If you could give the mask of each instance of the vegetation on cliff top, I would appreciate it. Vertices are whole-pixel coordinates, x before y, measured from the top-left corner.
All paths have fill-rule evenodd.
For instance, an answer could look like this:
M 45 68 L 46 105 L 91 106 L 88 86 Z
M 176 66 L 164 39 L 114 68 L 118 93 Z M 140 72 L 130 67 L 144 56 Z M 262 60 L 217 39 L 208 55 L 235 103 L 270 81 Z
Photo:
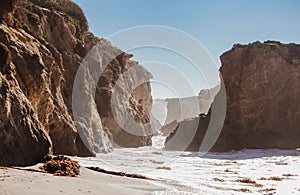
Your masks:
M 62 12 L 70 16 L 75 20 L 79 21 L 80 26 L 84 32 L 88 30 L 88 23 L 86 18 L 82 10 L 76 3 L 71 0 L 27 0 L 39 6 L 47 8 L 51 10 L 54 10 Z M 23 1 L 25 0 L 21 0 Z
M 76 27 L 76 37 L 82 42 L 83 42 L 83 38 L 82 34 L 87 31 L 88 31 L 88 23 L 86 18 L 82 10 L 76 3 L 71 0 L 19 0 L 18 3 L 18 8 L 23 9 L 29 18 L 38 22 L 40 18 L 41 14 L 41 8 L 46 8 L 50 10 L 54 10 L 59 12 L 70 22 Z M 18 19 L 14 18 L 14 23 L 16 27 L 21 28 L 30 33 L 30 28 L 27 28 L 28 24 L 21 24 L 23 23 L 16 20 Z

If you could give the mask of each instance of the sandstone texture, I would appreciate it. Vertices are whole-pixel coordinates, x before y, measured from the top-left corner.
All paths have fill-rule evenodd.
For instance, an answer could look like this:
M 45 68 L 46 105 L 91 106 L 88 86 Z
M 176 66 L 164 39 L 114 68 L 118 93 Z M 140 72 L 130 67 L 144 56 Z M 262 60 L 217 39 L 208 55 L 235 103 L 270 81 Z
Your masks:
M 135 62 L 130 60 L 132 56 L 114 47 L 104 39 L 95 37 L 88 29 L 87 21 L 81 9 L 73 2 L 69 0 L 56 1 L 52 0 L 24 0 L 20 1 L 6 0 L 1 3 L 0 14 L 0 100 L 1 107 L 0 116 L 0 165 L 26 165 L 33 164 L 42 159 L 47 153 L 87 156 L 93 155 L 97 152 L 110 152 L 114 142 L 126 147 L 137 147 L 151 144 L 151 135 L 142 134 L 145 130 L 142 124 L 149 122 L 152 100 L 149 80 L 152 75 Z M 95 45 L 100 45 L 101 51 L 97 55 L 104 61 L 113 57 L 106 67 L 96 85 L 96 95 L 88 94 L 82 101 L 96 102 L 97 106 L 83 117 L 78 120 L 74 120 L 72 104 L 73 85 L 77 71 L 84 58 Z M 122 74 L 132 66 L 140 67 L 139 73 L 147 82 L 132 91 L 128 91 L 125 85 L 122 89 L 124 93 L 130 94 L 127 107 L 123 106 L 121 110 L 130 110 L 131 116 L 141 125 L 141 136 L 132 135 L 126 132 L 113 121 L 110 102 L 113 87 Z M 90 83 L 82 82 L 82 88 L 89 92 L 91 87 Z M 87 70 L 85 79 L 93 76 L 93 70 Z M 79 134 L 78 129 L 83 130 L 83 134 Z M 94 137 L 90 139 L 81 136 L 88 136 Z M 129 83 L 134 81 L 129 79 Z
M 246 45 L 236 44 L 232 49 L 221 56 L 222 65 L 220 71 L 224 81 L 227 97 L 227 112 L 222 131 L 212 151 L 226 151 L 234 149 L 253 148 L 268 149 L 272 148 L 289 149 L 300 148 L 300 88 L 300 45 L 294 44 L 284 44 L 273 41 L 268 41 L 263 43 L 257 42 Z M 198 151 L 202 141 L 203 135 L 206 131 L 210 118 L 211 111 L 204 119 L 201 119 L 198 127 L 197 134 L 186 150 Z M 168 138 L 167 142 L 172 139 L 173 134 Z M 182 122 L 187 125 L 191 120 Z M 168 149 L 175 149 L 171 145 Z M 213 103 L 217 103 L 216 99 Z

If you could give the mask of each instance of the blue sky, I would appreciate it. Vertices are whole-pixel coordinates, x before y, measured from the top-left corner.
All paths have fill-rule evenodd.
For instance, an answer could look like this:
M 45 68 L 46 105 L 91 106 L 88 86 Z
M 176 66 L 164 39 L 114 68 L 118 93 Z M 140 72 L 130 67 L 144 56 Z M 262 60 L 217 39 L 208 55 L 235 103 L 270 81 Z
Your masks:
M 99 37 L 106 37 L 118 31 L 135 26 L 146 25 L 162 25 L 178 29 L 187 33 L 195 38 L 207 49 L 219 67 L 220 66 L 219 57 L 220 55 L 231 48 L 234 43 L 248 43 L 256 41 L 275 40 L 287 43 L 291 42 L 300 43 L 300 1 L 296 0 L 234 0 L 147 0 L 75 0 L 82 8 L 86 15 L 92 32 Z M 186 72 L 194 91 L 196 95 L 201 88 L 214 87 L 208 85 L 197 76 L 189 66 L 188 62 L 179 59 L 172 54 L 158 50 L 147 48 L 129 52 L 135 55 L 134 59 L 142 63 L 150 60 L 159 61 L 174 65 L 179 71 Z M 164 87 L 153 84 L 153 95 L 155 98 L 164 97 L 177 96 Z M 190 92 L 186 92 L 179 96 L 189 96 L 194 95 Z M 168 75 L 168 71 L 158 73 Z M 180 89 L 184 89 L 183 85 Z

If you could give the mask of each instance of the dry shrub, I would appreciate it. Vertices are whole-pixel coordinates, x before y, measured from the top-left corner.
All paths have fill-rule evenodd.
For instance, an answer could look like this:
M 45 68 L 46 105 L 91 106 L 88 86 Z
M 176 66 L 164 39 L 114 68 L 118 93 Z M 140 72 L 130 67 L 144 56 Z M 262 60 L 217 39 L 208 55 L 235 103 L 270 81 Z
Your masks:
M 164 162 L 163 161 L 149 160 L 151 163 L 156 164 L 164 164 Z
M 257 180 L 267 180 L 267 178 L 266 177 L 262 177 Z
M 229 169 L 225 169 L 224 172 L 229 173 L 238 174 L 238 172 L 237 171 L 233 171 Z
M 282 181 L 282 178 L 275 176 L 268 178 L 268 180 L 278 181 Z
M 241 179 L 237 179 L 236 182 L 243 183 L 256 184 L 256 181 L 252 180 L 249 178 L 245 178 Z
M 239 190 L 242 192 L 250 192 L 252 191 L 246 188 L 243 188 Z
M 213 178 L 214 181 L 223 182 L 225 181 L 222 179 L 217 178 Z
M 263 185 L 258 183 L 254 184 L 255 187 L 263 187 Z
M 151 180 L 155 180 L 148 177 L 137 174 L 132 174 L 123 172 L 119 172 L 106 170 L 102 168 L 98 167 L 87 167 L 88 169 L 99 172 L 107 174 L 109 174 L 117 176 L 121 176 L 133 178 L 144 179 Z
M 266 192 L 275 191 L 277 189 L 273 188 L 265 188 L 267 189 L 263 189 L 258 192 Z
M 171 170 L 171 167 L 164 166 L 162 167 L 158 167 L 155 169 L 162 169 L 167 170 Z
M 45 156 L 45 160 L 44 164 L 41 168 L 47 172 L 52 174 L 56 176 L 62 176 L 77 177 L 80 173 L 80 166 L 78 162 L 71 159 L 63 155 L 59 155 L 54 157 L 50 155 Z
M 256 187 L 263 187 L 263 185 L 256 182 L 257 181 L 252 180 L 249 178 L 245 178 L 241 179 L 237 179 L 236 182 L 243 183 L 252 184 Z
M 283 174 L 284 177 L 289 177 L 298 176 L 296 174 Z

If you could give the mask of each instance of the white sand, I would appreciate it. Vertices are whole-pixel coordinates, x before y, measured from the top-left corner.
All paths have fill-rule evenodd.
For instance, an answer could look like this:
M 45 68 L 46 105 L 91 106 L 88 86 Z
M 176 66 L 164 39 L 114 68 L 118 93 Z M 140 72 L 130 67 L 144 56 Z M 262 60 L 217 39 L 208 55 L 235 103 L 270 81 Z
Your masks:
M 0 194 L 6 195 L 6 194 L 10 195 L 43 194 L 82 194 L 96 195 L 103 194 L 107 195 L 114 194 L 128 194 L 132 195 L 137 194 L 151 194 L 151 192 L 163 190 L 161 187 L 156 186 L 145 180 L 122 177 L 105 174 L 93 171 L 85 168 L 81 168 L 81 173 L 78 178 L 60 177 L 48 174 L 14 169 L 4 169 L 0 168 Z
M 116 149 L 112 152 L 107 154 L 97 154 L 97 157 L 79 158 L 73 158 L 82 165 L 100 167 L 109 170 L 140 174 L 152 178 L 161 180 L 155 184 L 163 187 L 167 190 L 155 192 L 158 195 L 171 195 L 175 194 L 194 195 L 202 194 L 209 195 L 232 194 L 236 195 L 239 194 L 243 195 L 250 194 L 267 194 L 290 195 L 288 194 L 300 195 L 300 150 L 280 150 L 276 149 L 262 150 L 250 150 L 246 149 L 239 151 L 234 151 L 222 153 L 209 153 L 205 156 L 201 156 L 202 153 L 170 151 L 147 147 L 141 148 L 126 148 Z M 257 186 L 252 184 L 237 182 L 237 179 L 248 178 L 264 186 Z M 259 180 L 263 177 L 267 178 L 274 177 L 279 177 L 283 181 L 265 180 Z M 156 168 L 162 166 L 170 167 L 172 170 L 158 169 Z M 247 193 L 241 191 L 242 187 L 252 191 Z M 213 178 L 217 178 L 224 181 L 217 181 Z M 163 164 L 152 163 L 154 162 L 162 162 Z M 293 174 L 287 177 L 286 174 Z M 266 191 L 273 188 L 274 190 Z

